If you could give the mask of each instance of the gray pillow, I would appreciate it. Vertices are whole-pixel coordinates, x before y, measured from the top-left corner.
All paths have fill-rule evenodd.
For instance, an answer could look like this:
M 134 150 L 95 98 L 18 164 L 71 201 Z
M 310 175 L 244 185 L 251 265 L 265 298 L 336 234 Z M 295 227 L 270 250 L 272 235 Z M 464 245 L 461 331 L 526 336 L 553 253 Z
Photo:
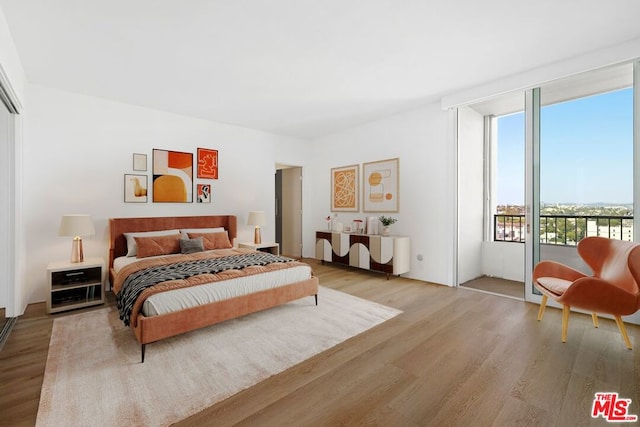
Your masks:
M 180 239 L 181 253 L 184 254 L 188 254 L 193 253 L 200 252 L 204 251 L 203 238 L 201 237 L 190 239 Z

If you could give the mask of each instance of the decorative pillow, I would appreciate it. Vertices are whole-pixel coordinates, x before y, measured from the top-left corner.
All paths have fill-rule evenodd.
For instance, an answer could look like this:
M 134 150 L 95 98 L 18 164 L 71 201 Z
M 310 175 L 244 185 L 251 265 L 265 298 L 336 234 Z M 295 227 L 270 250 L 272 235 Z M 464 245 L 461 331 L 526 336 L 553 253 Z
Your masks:
M 175 235 L 164 236 L 142 237 L 134 237 L 137 245 L 137 257 L 141 258 L 153 256 L 173 254 L 180 253 L 181 249 L 180 241 L 181 239 L 181 234 L 173 234 Z
M 204 251 L 204 245 L 202 237 L 198 237 L 191 239 L 180 239 L 181 254 L 188 254 L 193 253 L 200 252 Z
M 127 243 L 127 257 L 132 257 L 137 255 L 137 245 L 134 237 L 143 237 L 162 236 L 178 234 L 181 232 L 177 229 L 172 229 L 170 230 L 166 230 L 143 232 L 123 233 L 126 239 Z
M 198 237 L 203 237 L 204 249 L 207 250 L 220 249 L 233 248 L 229 240 L 227 232 L 226 232 L 206 233 L 188 233 L 188 237 L 192 239 Z
M 216 227 L 214 228 L 198 228 L 180 229 L 180 231 L 183 235 L 183 238 L 187 239 L 188 237 L 188 233 L 211 233 L 224 232 L 226 231 L 224 227 Z

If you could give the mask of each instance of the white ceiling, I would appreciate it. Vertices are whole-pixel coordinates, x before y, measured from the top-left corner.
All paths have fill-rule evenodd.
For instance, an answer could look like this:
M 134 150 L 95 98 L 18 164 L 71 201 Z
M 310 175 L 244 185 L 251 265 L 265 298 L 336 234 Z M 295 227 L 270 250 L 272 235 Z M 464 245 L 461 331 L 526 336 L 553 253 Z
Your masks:
M 640 37 L 640 2 L 636 0 L 489 0 L 181 0 L 0 0 L 0 6 L 8 23 L 29 82 L 162 110 L 304 138 L 313 138 L 427 103 L 447 94 Z

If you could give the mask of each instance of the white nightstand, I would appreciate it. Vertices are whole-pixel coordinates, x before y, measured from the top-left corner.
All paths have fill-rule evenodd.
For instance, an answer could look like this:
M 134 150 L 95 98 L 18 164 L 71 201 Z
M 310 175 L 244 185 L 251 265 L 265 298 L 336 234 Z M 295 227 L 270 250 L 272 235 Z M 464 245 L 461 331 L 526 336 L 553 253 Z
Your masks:
M 87 258 L 83 263 L 72 263 L 68 261 L 52 262 L 48 264 L 47 271 L 49 290 L 47 297 L 47 313 L 53 313 L 100 304 L 104 303 L 104 295 L 105 289 L 103 276 L 104 262 L 102 258 Z
M 244 242 L 242 243 L 238 243 L 238 248 L 247 248 L 270 253 L 275 255 L 279 255 L 279 243 L 261 243 L 257 244 L 252 242 Z

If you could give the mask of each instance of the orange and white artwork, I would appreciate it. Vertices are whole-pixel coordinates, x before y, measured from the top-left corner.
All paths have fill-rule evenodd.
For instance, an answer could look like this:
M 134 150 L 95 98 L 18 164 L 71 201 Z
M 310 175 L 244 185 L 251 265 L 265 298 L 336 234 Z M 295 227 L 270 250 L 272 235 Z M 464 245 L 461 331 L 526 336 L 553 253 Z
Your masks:
M 366 163 L 363 164 L 363 212 L 398 212 L 399 208 L 399 159 L 395 158 L 381 161 Z
M 350 165 L 331 169 L 331 210 L 338 212 L 355 212 L 359 211 L 359 190 L 358 186 L 359 180 L 359 165 Z
M 147 175 L 133 174 L 124 174 L 124 202 L 133 203 L 146 203 L 148 200 L 148 182 Z
M 207 179 L 218 179 L 218 152 L 217 150 L 202 148 L 197 148 L 197 177 Z
M 193 202 L 193 153 L 179 152 L 167 150 L 153 149 L 153 202 L 185 202 L 189 203 Z
M 197 184 L 197 203 L 211 203 L 211 185 L 209 184 Z

